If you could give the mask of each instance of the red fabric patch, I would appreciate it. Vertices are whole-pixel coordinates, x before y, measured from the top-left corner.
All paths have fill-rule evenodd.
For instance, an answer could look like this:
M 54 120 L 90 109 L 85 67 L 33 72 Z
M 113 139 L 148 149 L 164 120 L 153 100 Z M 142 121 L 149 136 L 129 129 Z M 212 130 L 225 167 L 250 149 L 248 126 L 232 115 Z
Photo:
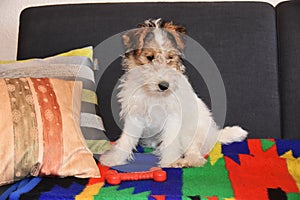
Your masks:
M 297 187 L 293 179 L 289 173 L 287 167 L 286 160 L 279 157 L 277 153 L 276 144 L 264 152 L 262 149 L 261 140 L 248 140 L 248 146 L 250 151 L 250 155 L 239 154 L 240 165 L 235 162 L 229 158 L 225 156 L 224 158 L 226 162 L 226 168 L 228 169 L 229 177 L 231 181 L 234 192 L 234 197 L 237 199 L 268 199 L 268 188 L 280 188 L 287 193 L 290 192 L 299 192 Z
M 214 196 L 210 197 L 205 197 L 209 200 L 218 200 L 218 197 Z

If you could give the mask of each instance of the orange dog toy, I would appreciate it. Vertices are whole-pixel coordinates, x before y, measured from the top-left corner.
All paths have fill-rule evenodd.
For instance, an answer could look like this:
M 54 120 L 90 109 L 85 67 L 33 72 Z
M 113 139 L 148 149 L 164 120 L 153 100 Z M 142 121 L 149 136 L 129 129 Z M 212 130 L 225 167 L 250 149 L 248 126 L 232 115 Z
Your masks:
M 115 170 L 108 170 L 105 175 L 105 178 L 108 183 L 112 185 L 117 185 L 121 183 L 121 181 L 132 181 L 141 180 L 152 179 L 157 182 L 162 182 L 166 181 L 167 177 L 166 171 L 164 171 L 160 168 L 156 167 L 152 168 L 151 167 L 150 171 L 142 172 L 122 173 L 119 173 Z

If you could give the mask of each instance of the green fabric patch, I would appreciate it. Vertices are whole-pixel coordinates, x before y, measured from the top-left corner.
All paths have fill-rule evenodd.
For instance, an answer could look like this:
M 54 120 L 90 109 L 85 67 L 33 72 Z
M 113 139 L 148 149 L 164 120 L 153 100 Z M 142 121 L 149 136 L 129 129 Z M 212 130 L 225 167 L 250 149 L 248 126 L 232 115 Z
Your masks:
M 276 143 L 267 139 L 261 139 L 261 142 L 263 151 L 266 151 L 270 148 Z
M 144 148 L 143 151 L 145 153 L 152 153 L 153 152 L 153 148 Z
M 96 196 L 94 196 L 94 200 L 104 200 L 109 199 L 107 200 L 115 199 L 130 200 L 135 199 L 140 200 L 138 199 L 144 200 L 148 199 L 148 195 L 149 196 L 151 192 L 149 191 L 136 194 L 133 194 L 134 190 L 134 188 L 130 188 L 121 190 L 118 190 L 119 186 L 110 186 L 106 187 L 102 187 L 100 193 Z
M 299 200 L 300 198 L 300 194 L 298 193 L 288 193 L 287 195 L 287 199 L 290 200 Z
M 218 196 L 220 198 L 218 199 L 231 198 L 234 196 L 232 187 L 228 176 L 228 172 L 225 166 L 225 162 L 224 158 L 221 158 L 212 166 L 209 159 L 208 160 L 204 167 L 192 168 L 183 168 L 183 185 L 182 192 L 184 197 L 193 196 L 197 196 L 201 194 L 201 198 L 214 196 Z

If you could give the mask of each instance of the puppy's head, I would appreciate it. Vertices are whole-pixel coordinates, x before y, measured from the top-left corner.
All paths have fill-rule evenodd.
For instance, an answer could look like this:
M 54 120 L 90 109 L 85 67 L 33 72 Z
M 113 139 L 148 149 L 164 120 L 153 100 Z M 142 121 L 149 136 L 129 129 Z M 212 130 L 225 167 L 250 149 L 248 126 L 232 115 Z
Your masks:
M 186 31 L 185 27 L 177 25 L 175 25 L 171 22 L 164 22 L 160 19 L 156 19 L 154 20 L 150 19 L 139 25 L 137 29 L 130 30 L 122 36 L 123 38 L 123 42 L 126 48 L 126 52 L 123 58 L 123 65 L 125 70 L 129 70 L 129 69 L 147 64 L 158 64 L 169 67 L 174 68 L 180 72 L 184 72 L 184 68 L 181 57 L 184 49 L 184 35 Z

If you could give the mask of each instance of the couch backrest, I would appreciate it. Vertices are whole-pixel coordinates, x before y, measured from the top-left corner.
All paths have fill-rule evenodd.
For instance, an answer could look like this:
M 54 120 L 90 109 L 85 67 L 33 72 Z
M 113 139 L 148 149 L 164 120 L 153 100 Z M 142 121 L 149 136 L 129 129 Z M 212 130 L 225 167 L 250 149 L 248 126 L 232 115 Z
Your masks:
M 256 3 L 238 2 L 236 3 L 131 3 L 126 5 L 121 3 L 111 4 L 89 4 L 50 6 L 25 9 L 21 14 L 20 23 L 18 53 L 18 59 L 23 59 L 35 57 L 44 57 L 75 48 L 91 45 L 96 46 L 111 36 L 133 28 L 146 19 L 159 17 L 187 27 L 187 34 L 205 48 L 219 69 L 225 86 L 227 98 L 227 111 L 225 125 L 233 125 L 237 124 L 247 129 L 250 133 L 249 137 L 273 137 L 282 138 L 281 113 L 278 79 L 277 46 L 276 21 L 275 9 L 267 3 Z M 120 129 L 114 119 L 111 109 L 111 96 L 118 79 L 122 74 L 120 56 L 105 70 L 97 89 L 102 116 L 108 135 L 112 139 L 116 139 L 120 133 Z M 209 105 L 211 101 L 207 87 L 201 76 L 197 71 L 197 66 L 192 66 L 187 59 L 187 74 L 197 94 Z
M 276 9 L 277 17 L 278 36 L 279 58 L 279 71 L 280 89 L 282 108 L 282 133 L 284 138 L 291 138 L 300 139 L 300 70 L 300 1 L 292 1 L 279 4 Z

